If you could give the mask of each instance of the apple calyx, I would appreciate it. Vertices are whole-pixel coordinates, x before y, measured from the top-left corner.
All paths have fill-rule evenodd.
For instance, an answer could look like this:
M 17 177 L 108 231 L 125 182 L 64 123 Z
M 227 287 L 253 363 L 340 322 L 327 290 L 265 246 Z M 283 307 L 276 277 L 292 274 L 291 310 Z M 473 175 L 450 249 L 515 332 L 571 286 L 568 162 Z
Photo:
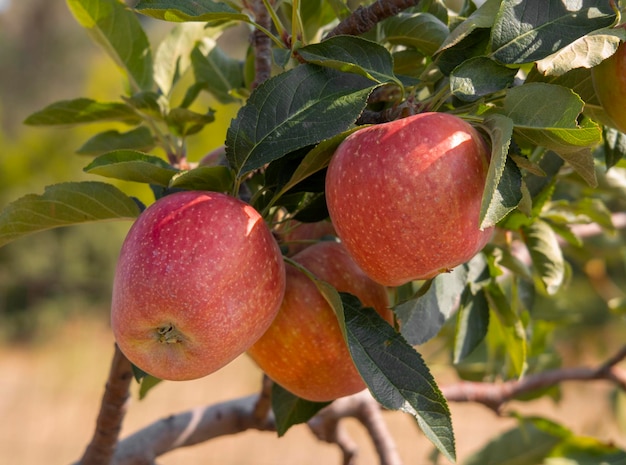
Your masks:
M 157 328 L 158 338 L 158 342 L 163 343 L 169 344 L 182 343 L 184 340 L 182 334 L 173 324 L 170 323 L 166 325 Z

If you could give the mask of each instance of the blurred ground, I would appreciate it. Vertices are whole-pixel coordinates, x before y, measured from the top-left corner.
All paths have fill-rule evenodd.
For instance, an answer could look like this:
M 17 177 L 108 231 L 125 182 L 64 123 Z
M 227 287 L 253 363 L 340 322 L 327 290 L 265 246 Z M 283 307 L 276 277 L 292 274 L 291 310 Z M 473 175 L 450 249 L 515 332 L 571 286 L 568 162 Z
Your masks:
M 11 465 L 68 464 L 79 458 L 91 436 L 113 349 L 113 340 L 105 321 L 79 321 L 67 322 L 52 338 L 34 347 L 1 347 L 0 352 L 0 418 L 0 450 Z M 159 460 L 160 464 L 218 463 L 222 465 L 294 463 L 304 465 L 339 464 L 339 454 L 335 447 L 318 442 L 303 425 L 292 429 L 280 440 L 272 433 L 249 432 L 219 439 L 197 446 L 172 452 Z M 247 358 L 242 357 L 217 373 L 198 381 L 179 383 L 161 383 L 142 401 L 138 400 L 135 386 L 122 437 L 160 418 L 180 411 L 256 392 L 261 375 Z M 585 434 L 626 447 L 626 438 L 621 436 L 609 412 L 609 394 L 612 387 L 604 383 L 570 383 L 565 386 L 563 401 L 558 405 L 546 399 L 529 403 L 515 403 L 508 408 L 542 415 L 560 421 L 579 434 Z M 460 463 L 491 438 L 514 424 L 512 420 L 499 418 L 483 406 L 464 404 L 451 404 Z M 432 448 L 408 415 L 390 411 L 385 417 L 396 439 L 405 464 L 426 465 Z M 348 420 L 349 430 L 361 447 L 360 465 L 372 465 L 377 463 L 367 437 L 356 422 Z M 433 371 L 440 384 L 452 381 L 451 377 L 434 366 Z

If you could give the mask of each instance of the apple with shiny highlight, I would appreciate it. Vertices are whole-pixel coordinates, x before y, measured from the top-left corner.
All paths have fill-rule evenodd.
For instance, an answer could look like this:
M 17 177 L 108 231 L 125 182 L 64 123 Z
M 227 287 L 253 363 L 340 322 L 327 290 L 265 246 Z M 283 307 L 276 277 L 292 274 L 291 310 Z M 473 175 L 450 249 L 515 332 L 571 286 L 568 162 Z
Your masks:
M 469 260 L 486 245 L 492 236 L 492 229 L 481 229 L 479 225 L 480 208 L 488 170 L 489 156 L 486 145 L 476 130 L 468 123 L 452 114 L 429 112 L 365 128 L 351 134 L 339 145 L 329 165 L 326 180 L 326 197 L 331 220 L 339 236 L 352 257 L 368 276 L 385 286 L 399 286 L 410 281 L 431 278 Z
M 141 214 L 131 228 L 122 247 L 114 279 L 111 316 L 112 329 L 117 343 L 128 359 L 140 369 L 158 378 L 172 380 L 187 380 L 199 378 L 214 372 L 244 352 L 265 332 L 278 312 L 285 288 L 285 269 L 279 247 L 263 219 L 253 207 L 233 197 L 219 193 L 200 191 L 186 191 L 172 194 L 158 200 Z

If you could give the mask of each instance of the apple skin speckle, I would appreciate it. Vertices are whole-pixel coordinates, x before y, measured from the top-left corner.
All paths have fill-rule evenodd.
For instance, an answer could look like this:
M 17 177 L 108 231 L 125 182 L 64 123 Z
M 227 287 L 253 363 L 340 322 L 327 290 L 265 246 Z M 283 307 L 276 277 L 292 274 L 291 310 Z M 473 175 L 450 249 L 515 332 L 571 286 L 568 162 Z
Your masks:
M 423 113 L 392 122 L 368 127 L 351 134 L 338 147 L 328 168 L 326 180 L 326 198 L 331 219 L 337 233 L 355 261 L 373 280 L 388 286 L 397 286 L 413 280 L 426 279 L 466 262 L 485 246 L 492 236 L 492 229 L 479 230 L 480 206 L 488 169 L 489 157 L 485 143 L 470 125 L 456 116 L 443 113 Z

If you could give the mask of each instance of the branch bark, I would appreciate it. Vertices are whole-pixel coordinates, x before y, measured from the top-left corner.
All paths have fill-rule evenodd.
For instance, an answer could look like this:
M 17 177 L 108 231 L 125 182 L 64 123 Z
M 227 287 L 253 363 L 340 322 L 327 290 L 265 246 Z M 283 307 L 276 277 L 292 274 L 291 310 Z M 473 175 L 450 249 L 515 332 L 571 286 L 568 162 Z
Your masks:
M 442 393 L 450 402 L 474 402 L 482 404 L 498 412 L 504 404 L 524 394 L 554 386 L 566 381 L 583 381 L 604 380 L 612 382 L 626 392 L 626 371 L 616 365 L 626 357 L 626 346 L 624 346 L 612 357 L 600 366 L 593 368 L 581 367 L 557 369 L 531 375 L 519 380 L 513 380 L 501 383 L 461 382 L 451 385 L 442 387 Z
M 259 420 L 255 414 L 259 396 L 252 395 L 205 407 L 191 410 L 164 418 L 129 436 L 120 442 L 111 465 L 146 465 L 155 463 L 156 458 L 170 451 L 204 442 L 217 437 L 239 433 L 251 429 L 263 431 L 271 431 L 275 430 L 273 415 Z
M 220 436 L 235 434 L 250 429 L 265 431 L 275 431 L 274 417 L 270 410 L 264 418 L 258 414 L 266 409 L 267 384 L 261 393 L 181 413 L 162 419 L 127 437 L 119 443 L 110 463 L 114 465 L 153 465 L 157 457 L 175 449 L 201 443 Z M 502 383 L 460 382 L 441 387 L 443 394 L 451 402 L 477 402 L 497 411 L 506 403 L 522 395 L 568 381 L 586 381 L 603 380 L 611 382 L 626 391 L 626 369 L 617 366 L 626 358 L 626 344 L 604 363 L 596 367 L 580 367 L 557 369 Z M 357 394 L 336 400 L 308 422 L 308 426 L 318 439 L 338 445 L 342 452 L 344 465 L 356 465 L 357 446 L 344 429 L 341 420 L 348 417 L 356 418 L 365 427 L 371 438 L 382 465 L 402 465 L 393 439 L 383 419 L 380 406 L 367 390 Z M 81 465 L 95 463 L 102 464 L 110 462 L 88 462 L 80 461 Z
M 367 7 L 359 7 L 348 17 L 342 21 L 331 31 L 327 34 L 327 38 L 337 35 L 360 35 L 367 32 L 377 25 L 376 24 L 385 19 L 395 15 L 408 8 L 418 5 L 421 0 L 379 0 Z
M 307 423 L 318 439 L 328 442 L 335 443 L 340 447 L 343 455 L 343 465 L 352 465 L 356 464 L 358 448 L 356 443 L 352 440 L 344 429 L 340 421 L 341 419 L 351 417 L 357 419 L 366 429 L 372 441 L 379 458 L 381 465 L 401 465 L 402 461 L 398 453 L 395 442 L 382 416 L 380 405 L 367 390 L 347 397 L 338 399 L 318 413 L 319 414 Z
M 80 460 L 80 465 L 108 465 L 114 455 L 118 441 L 123 419 L 126 414 L 130 383 L 133 377 L 131 364 L 115 344 L 115 350 L 108 379 L 103 397 L 99 414 L 96 421 L 96 427 L 92 439 Z
M 259 418 L 259 406 L 265 403 L 263 392 L 256 394 L 184 412 L 161 419 L 120 441 L 110 462 L 111 465 L 151 465 L 156 463 L 157 457 L 181 447 L 192 446 L 222 436 L 235 434 L 251 429 L 262 431 L 275 431 L 274 417 L 271 411 L 263 418 Z M 323 410 L 307 424 L 318 439 L 337 445 L 342 452 L 344 465 L 355 465 L 358 447 L 341 424 L 341 420 L 348 417 L 353 417 L 362 423 L 371 437 L 380 460 L 381 465 L 398 465 L 402 464 L 393 439 L 382 417 L 380 407 L 367 390 L 357 394 L 337 400 Z
M 273 382 L 267 375 L 263 375 L 262 386 L 261 392 L 259 393 L 255 407 L 253 412 L 256 419 L 260 422 L 267 418 L 271 411 L 271 394 L 272 390 Z
M 253 89 L 271 77 L 272 61 L 272 39 L 259 29 L 255 29 L 251 35 L 252 44 L 255 50 L 255 78 L 251 86 Z M 253 14 L 256 22 L 258 24 L 267 30 L 270 30 L 272 26 L 271 18 L 262 0 L 251 0 L 245 3 Z M 273 0 L 268 3 L 273 4 Z

